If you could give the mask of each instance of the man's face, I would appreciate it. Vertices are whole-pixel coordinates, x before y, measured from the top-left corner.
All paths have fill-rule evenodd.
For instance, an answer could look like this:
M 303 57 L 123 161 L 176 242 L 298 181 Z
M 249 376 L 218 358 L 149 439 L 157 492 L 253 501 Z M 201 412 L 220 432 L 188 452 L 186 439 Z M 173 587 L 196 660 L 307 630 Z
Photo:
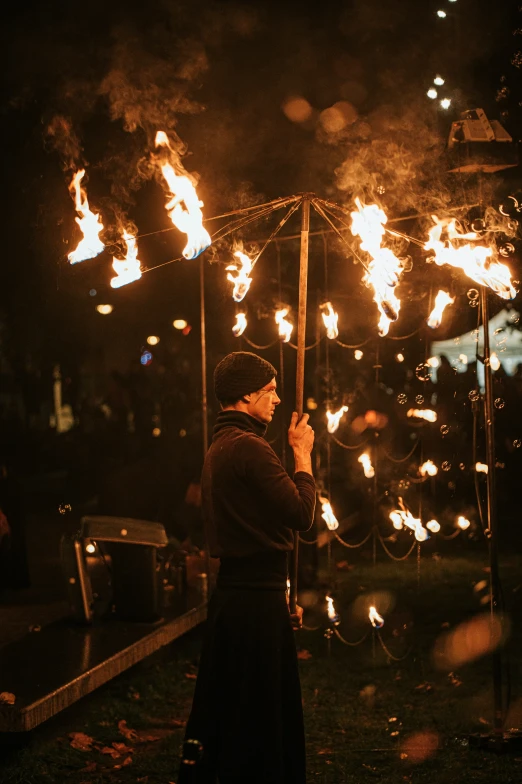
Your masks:
M 249 395 L 250 400 L 248 404 L 248 413 L 253 417 L 265 424 L 269 424 L 272 420 L 276 407 L 281 401 L 276 392 L 276 381 L 274 377 L 270 382 L 261 389 Z

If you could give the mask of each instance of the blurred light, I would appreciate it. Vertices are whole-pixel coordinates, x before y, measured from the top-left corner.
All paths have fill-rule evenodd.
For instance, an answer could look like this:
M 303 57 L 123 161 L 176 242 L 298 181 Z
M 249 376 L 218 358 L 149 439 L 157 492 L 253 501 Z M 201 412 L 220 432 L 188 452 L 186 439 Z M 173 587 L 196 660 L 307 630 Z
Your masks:
M 404 360 L 404 356 L 402 353 L 398 353 L 396 356 L 396 360 L 399 362 L 403 362 Z
M 306 402 L 306 406 L 308 410 L 315 410 L 319 407 L 317 403 L 313 397 L 309 397 Z
M 97 306 L 96 307 L 97 312 L 103 315 L 107 315 L 111 313 L 113 310 L 113 306 L 108 304 L 101 304 Z
M 179 436 L 183 438 L 184 437 L 188 434 L 187 433 L 185 429 L 181 429 L 179 432 Z
M 186 336 L 190 333 L 192 328 L 191 326 L 187 324 L 182 331 L 182 333 L 185 337 Z
M 186 328 L 187 327 L 187 323 L 185 320 L 181 319 L 177 319 L 173 321 L 173 326 L 175 329 L 182 330 Z
M 97 292 L 94 288 L 89 291 L 89 296 L 93 297 L 96 296 Z
M 381 628 L 384 624 L 384 620 L 379 614 L 375 607 L 372 605 L 369 609 L 369 619 L 373 627 L 377 628 Z
M 86 545 L 85 549 L 87 553 L 91 554 L 95 553 L 96 549 L 95 545 L 91 542 Z
M 438 368 L 440 364 L 439 358 L 435 356 L 431 356 L 426 362 L 426 364 L 430 367 L 434 368 Z
M 463 516 L 459 516 L 457 519 L 457 525 L 460 529 L 465 530 L 470 527 L 471 524 L 469 520 Z
M 155 437 L 159 437 L 161 434 L 161 430 L 159 427 L 155 427 L 152 431 L 152 436 Z
M 458 358 L 460 362 L 464 365 L 467 365 L 468 363 L 468 359 L 467 355 L 461 353 Z
M 419 473 L 423 476 L 433 476 L 437 475 L 438 471 L 437 466 L 430 460 L 428 460 L 422 464 L 419 469 Z
M 440 525 L 437 520 L 432 519 L 426 523 L 426 527 L 430 532 L 435 533 L 439 532 L 440 530 Z
M 340 619 L 338 614 L 334 606 L 332 597 L 327 595 L 326 597 L 328 617 L 331 622 L 336 626 L 340 624 Z
M 283 104 L 282 107 L 283 112 L 290 121 L 298 123 L 306 122 L 311 116 L 313 111 L 312 107 L 308 101 L 301 97 L 296 96 L 288 98 Z
M 436 84 L 438 86 L 442 86 L 445 82 L 445 81 L 441 76 L 437 75 L 434 79 L 434 84 Z
M 446 18 L 447 15 L 445 11 L 443 10 L 438 10 L 437 12 L 437 16 L 440 18 Z
M 156 345 L 160 342 L 160 338 L 158 336 L 152 335 L 147 337 L 147 343 L 152 346 Z
M 488 472 L 488 465 L 484 463 L 478 462 L 475 464 L 475 468 L 476 472 L 479 472 L 487 474 Z
M 434 88 L 430 88 L 427 92 L 427 96 L 431 99 L 435 99 L 438 97 L 438 93 L 436 89 Z
M 150 365 L 153 359 L 153 355 L 148 351 L 145 351 L 141 354 L 140 359 L 140 363 L 145 366 L 146 366 Z
M 447 98 L 445 98 L 441 100 L 440 103 L 441 108 L 446 110 L 447 109 L 451 106 L 451 99 Z
M 495 352 L 492 352 L 490 356 L 490 364 L 491 368 L 493 371 L 497 371 L 500 367 L 501 363 L 500 360 Z
M 356 360 L 360 360 L 363 356 L 363 352 L 360 350 L 358 349 L 354 351 L 354 356 Z

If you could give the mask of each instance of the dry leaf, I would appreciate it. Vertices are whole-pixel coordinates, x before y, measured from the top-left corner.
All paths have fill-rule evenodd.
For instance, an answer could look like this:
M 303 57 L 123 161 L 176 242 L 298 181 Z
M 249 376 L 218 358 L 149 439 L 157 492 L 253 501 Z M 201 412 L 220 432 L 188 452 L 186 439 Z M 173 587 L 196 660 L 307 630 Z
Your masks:
M 132 729 L 127 727 L 127 723 L 126 720 L 120 720 L 118 723 L 118 729 L 121 734 L 128 740 L 134 741 L 137 737 L 137 732 Z
M 93 738 L 81 732 L 73 732 L 68 734 L 71 739 L 70 746 L 78 750 L 85 752 L 92 751 L 92 746 L 94 742 Z
M 120 752 L 116 749 L 112 747 L 109 747 L 106 746 L 99 748 L 100 753 L 110 756 L 114 759 L 116 759 L 120 757 L 121 756 Z
M 312 654 L 307 650 L 303 649 L 297 652 L 297 658 L 301 660 L 306 660 L 312 658 Z
M 127 756 L 129 757 L 126 757 L 122 764 L 122 767 L 128 766 L 128 765 L 132 764 L 132 760 L 133 761 L 131 756 Z
M 0 703 L 12 705 L 15 703 L 16 698 L 14 694 L 7 692 L 1 692 L 0 695 Z
M 126 745 L 125 743 L 113 742 L 112 745 L 120 754 L 129 753 L 133 753 L 134 749 L 133 748 Z
M 333 750 L 329 748 L 325 748 L 317 751 L 317 754 L 320 755 L 328 755 L 333 754 Z
M 188 679 L 192 679 L 195 680 L 197 679 L 197 675 L 192 673 L 185 673 L 185 677 Z

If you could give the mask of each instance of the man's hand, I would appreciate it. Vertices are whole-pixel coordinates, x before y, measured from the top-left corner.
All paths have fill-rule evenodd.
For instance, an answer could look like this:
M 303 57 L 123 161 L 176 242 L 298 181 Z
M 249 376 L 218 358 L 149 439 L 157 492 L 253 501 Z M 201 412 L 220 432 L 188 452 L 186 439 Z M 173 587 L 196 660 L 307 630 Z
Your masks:
M 293 630 L 297 630 L 302 628 L 303 608 L 296 604 L 296 614 L 290 614 L 290 618 Z
M 309 414 L 304 414 L 298 422 L 298 412 L 293 412 L 288 432 L 288 442 L 293 450 L 305 454 L 310 454 L 313 448 L 314 440 L 314 432 L 311 426 L 308 424 Z

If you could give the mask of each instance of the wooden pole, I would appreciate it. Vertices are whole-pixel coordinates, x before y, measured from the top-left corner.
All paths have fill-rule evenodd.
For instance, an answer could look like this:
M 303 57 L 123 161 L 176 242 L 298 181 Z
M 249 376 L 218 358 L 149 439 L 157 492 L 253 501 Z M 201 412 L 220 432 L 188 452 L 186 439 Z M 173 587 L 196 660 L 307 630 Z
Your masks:
M 309 244 L 310 206 L 310 197 L 304 196 L 302 203 L 302 213 L 300 259 L 299 287 L 297 350 L 296 385 L 296 399 L 295 408 L 300 419 L 303 413 L 304 401 L 304 379 L 305 357 L 306 325 Z M 290 592 L 289 596 L 290 612 L 295 615 L 297 604 L 297 583 L 298 567 L 299 535 L 297 530 L 294 534 L 294 547 L 292 553 L 290 573 Z
M 206 340 L 205 299 L 205 287 L 204 260 L 201 254 L 200 259 L 199 279 L 200 281 L 200 320 L 201 342 L 201 372 L 202 386 L 201 403 L 202 425 L 202 440 L 203 462 L 208 450 L 208 409 L 207 386 L 207 363 Z M 206 598 L 212 589 L 210 569 L 210 556 L 208 539 L 204 525 L 204 551 L 206 579 L 206 588 L 204 588 L 204 595 L 206 592 Z

